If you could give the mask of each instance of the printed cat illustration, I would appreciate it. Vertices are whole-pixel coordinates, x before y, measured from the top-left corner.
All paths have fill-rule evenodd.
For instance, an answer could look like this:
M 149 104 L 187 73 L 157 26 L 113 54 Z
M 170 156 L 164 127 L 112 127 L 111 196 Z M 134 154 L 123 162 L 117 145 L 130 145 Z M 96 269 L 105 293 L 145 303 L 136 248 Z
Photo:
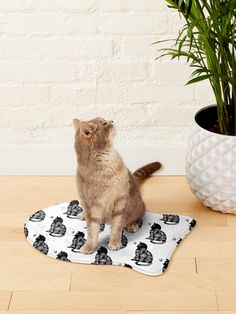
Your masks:
M 68 218 L 75 219 L 77 219 L 78 215 L 83 211 L 82 206 L 81 208 L 78 200 L 71 200 L 69 204 L 67 210 L 64 214 L 66 214 Z
M 176 246 L 177 246 L 181 243 L 182 239 L 183 238 L 179 238 L 178 242 L 177 240 Z
M 135 263 L 135 264 L 141 266 L 147 266 L 151 265 L 153 261 L 153 257 L 151 252 L 147 250 L 147 245 L 144 243 L 140 242 L 137 247 L 135 251 L 135 257 L 131 260 L 136 262 Z
M 121 240 L 122 248 L 126 247 L 128 243 L 128 239 L 127 238 L 123 233 L 123 232 L 122 230 Z
M 192 219 L 190 223 L 189 228 L 190 231 L 194 228 L 196 224 L 196 220 Z
M 164 244 L 166 242 L 167 238 L 166 234 L 161 230 L 161 226 L 159 224 L 155 223 L 153 223 L 152 227 L 151 225 L 150 233 L 149 237 L 146 239 L 150 239 L 150 242 L 154 244 Z
M 166 259 L 164 263 L 163 262 L 163 266 L 162 271 L 165 272 L 169 264 L 169 259 Z
M 44 211 L 42 210 L 40 210 L 34 213 L 34 214 L 30 216 L 29 220 L 33 222 L 40 222 L 44 220 L 46 215 Z
M 174 225 L 179 223 L 179 219 L 180 220 L 178 215 L 171 215 L 163 214 L 163 216 L 160 220 L 164 222 L 165 224 L 170 225 Z
M 97 250 L 96 256 L 95 254 L 95 259 L 94 264 L 99 265 L 110 265 L 112 264 L 112 260 L 111 259 L 107 254 L 108 252 L 106 248 L 102 246 Z
M 33 247 L 34 247 L 41 252 L 46 255 L 48 253 L 49 249 L 48 245 L 45 243 L 46 239 L 43 235 L 39 235 L 36 239 L 34 243 L 33 242 Z
M 51 225 L 49 230 L 46 232 L 49 232 L 50 235 L 56 237 L 61 237 L 65 235 L 66 231 L 66 227 L 63 223 L 63 219 L 60 217 L 56 217 L 53 221 Z
M 68 254 L 66 252 L 62 251 L 57 255 L 57 258 L 55 259 L 58 259 L 62 261 L 65 261 L 70 262 L 70 260 L 68 258 Z
M 100 232 L 104 231 L 105 227 L 105 224 L 103 223 L 101 224 L 100 225 Z
M 132 266 L 128 264 L 124 264 L 121 266 L 132 269 Z
M 26 223 L 24 226 L 24 234 L 27 239 L 28 236 L 28 230 L 26 226 Z
M 73 241 L 72 239 L 72 244 L 67 248 L 72 248 L 71 252 L 72 251 L 76 253 L 79 252 L 80 248 L 85 244 L 86 240 L 84 237 L 85 237 L 85 234 L 82 232 L 78 231 L 74 236 Z

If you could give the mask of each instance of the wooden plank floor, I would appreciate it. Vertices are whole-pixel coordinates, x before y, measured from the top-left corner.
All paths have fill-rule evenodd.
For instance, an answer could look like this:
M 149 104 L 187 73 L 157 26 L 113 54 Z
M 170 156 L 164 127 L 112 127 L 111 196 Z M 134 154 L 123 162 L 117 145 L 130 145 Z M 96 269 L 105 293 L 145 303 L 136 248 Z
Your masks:
M 1 176 L 0 182 L 0 313 L 55 314 L 75 313 L 82 314 L 156 314 L 167 314 L 188 313 L 193 314 L 236 313 L 236 215 L 226 215 L 216 212 L 204 207 L 191 193 L 184 177 L 152 177 L 145 182 L 142 187 L 142 193 L 149 210 L 165 213 L 174 213 L 192 215 L 197 221 L 197 226 L 193 231 L 180 245 L 175 253 L 167 271 L 164 275 L 157 277 L 149 277 L 129 269 L 113 266 L 82 265 L 70 263 L 65 263 L 47 257 L 31 248 L 24 238 L 22 228 L 25 221 L 30 214 L 40 208 L 77 198 L 74 177 L 7 177 Z

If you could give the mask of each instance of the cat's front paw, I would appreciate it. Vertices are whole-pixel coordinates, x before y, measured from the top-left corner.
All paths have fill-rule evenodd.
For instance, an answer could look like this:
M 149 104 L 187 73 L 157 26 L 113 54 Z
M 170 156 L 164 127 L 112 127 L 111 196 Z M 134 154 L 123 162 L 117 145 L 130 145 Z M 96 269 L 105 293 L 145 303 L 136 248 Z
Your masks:
M 85 216 L 83 211 L 79 213 L 77 217 L 77 218 L 81 220 L 85 220 Z
M 115 251 L 121 249 L 122 247 L 121 241 L 117 241 L 113 240 L 109 242 L 108 247 L 110 250 Z
M 96 249 L 97 248 L 93 246 L 88 243 L 84 244 L 80 249 L 80 252 L 84 254 L 92 254 Z

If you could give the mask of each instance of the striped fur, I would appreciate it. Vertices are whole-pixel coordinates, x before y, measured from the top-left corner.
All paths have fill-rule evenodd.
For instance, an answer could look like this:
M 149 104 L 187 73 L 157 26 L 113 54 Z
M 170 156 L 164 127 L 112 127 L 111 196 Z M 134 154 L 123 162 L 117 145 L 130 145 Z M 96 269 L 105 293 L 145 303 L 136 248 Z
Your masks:
M 142 181 L 156 171 L 160 169 L 161 167 L 162 166 L 160 162 L 153 162 L 151 163 L 146 165 L 136 170 L 133 174 L 133 175 L 139 183 L 140 182 Z

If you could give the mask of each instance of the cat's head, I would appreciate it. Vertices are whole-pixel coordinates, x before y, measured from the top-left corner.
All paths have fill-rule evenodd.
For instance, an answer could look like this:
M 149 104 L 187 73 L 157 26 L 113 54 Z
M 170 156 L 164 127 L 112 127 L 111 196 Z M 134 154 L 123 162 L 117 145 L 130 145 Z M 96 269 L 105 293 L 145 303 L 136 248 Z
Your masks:
M 64 220 L 60 217 L 56 217 L 53 221 L 55 223 L 59 223 L 57 222 L 62 223 L 63 221 Z
M 85 234 L 82 232 L 78 231 L 75 235 L 75 238 L 84 238 Z
M 62 251 L 57 255 L 57 258 L 67 258 L 68 256 L 68 254 L 66 252 Z
M 45 242 L 46 238 L 42 235 L 39 235 L 36 239 L 36 241 L 40 242 L 39 241 Z
M 151 227 L 152 230 L 160 230 L 161 228 L 161 226 L 159 224 L 155 223 L 153 223 L 153 225 Z
M 138 250 L 145 249 L 146 251 L 147 247 L 146 243 L 140 242 L 137 247 Z
M 73 119 L 76 134 L 75 139 L 75 147 L 78 145 L 92 149 L 101 149 L 110 148 L 112 145 L 113 139 L 115 135 L 115 129 L 113 121 L 109 121 L 99 117 L 88 121 L 81 121 L 78 119 Z

